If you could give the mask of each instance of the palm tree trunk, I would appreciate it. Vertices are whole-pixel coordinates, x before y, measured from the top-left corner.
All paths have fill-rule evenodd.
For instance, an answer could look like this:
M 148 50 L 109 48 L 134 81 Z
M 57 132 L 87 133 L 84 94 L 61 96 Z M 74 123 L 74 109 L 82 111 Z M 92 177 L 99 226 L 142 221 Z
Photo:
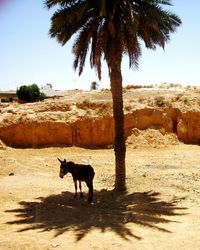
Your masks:
M 126 150 L 124 132 L 124 122 L 123 101 L 123 97 L 122 80 L 122 76 L 120 66 L 116 62 L 115 67 L 111 67 L 110 73 L 111 89 L 113 101 L 113 112 L 115 124 L 115 140 L 114 144 L 115 158 L 115 189 L 118 190 L 125 190 L 126 188 L 125 177 L 126 179 L 125 164 L 125 158 Z

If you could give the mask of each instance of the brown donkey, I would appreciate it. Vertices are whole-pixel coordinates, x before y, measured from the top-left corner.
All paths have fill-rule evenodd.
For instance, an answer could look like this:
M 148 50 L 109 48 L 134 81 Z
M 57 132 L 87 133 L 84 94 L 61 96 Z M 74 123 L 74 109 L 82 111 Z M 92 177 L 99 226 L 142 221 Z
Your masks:
M 89 189 L 88 198 L 88 202 L 92 202 L 93 198 L 93 180 L 95 173 L 93 168 L 89 165 L 79 164 L 74 164 L 76 163 L 69 161 L 68 163 L 65 158 L 63 161 L 59 159 L 58 159 L 61 164 L 60 167 L 60 172 L 59 174 L 60 178 L 63 178 L 68 172 L 72 174 L 73 179 L 75 187 L 75 196 L 73 197 L 77 197 L 77 181 L 79 181 L 80 196 L 82 197 L 83 196 L 82 191 L 81 182 L 84 181 Z

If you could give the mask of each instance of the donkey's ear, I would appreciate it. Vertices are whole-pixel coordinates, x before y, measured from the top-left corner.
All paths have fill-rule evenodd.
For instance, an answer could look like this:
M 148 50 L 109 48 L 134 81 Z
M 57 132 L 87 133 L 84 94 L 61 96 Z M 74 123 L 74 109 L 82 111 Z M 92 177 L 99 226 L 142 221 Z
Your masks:
M 62 163 L 62 161 L 58 158 L 57 158 L 60 163 Z
M 66 163 L 66 159 L 64 159 L 65 164 Z

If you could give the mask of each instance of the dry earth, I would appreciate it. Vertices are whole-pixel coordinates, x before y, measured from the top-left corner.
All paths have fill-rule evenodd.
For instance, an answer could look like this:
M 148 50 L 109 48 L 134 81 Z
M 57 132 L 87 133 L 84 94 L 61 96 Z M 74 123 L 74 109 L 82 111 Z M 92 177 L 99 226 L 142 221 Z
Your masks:
M 1 203 L 0 214 L 0 249 L 105 249 L 170 249 L 200 249 L 200 171 L 200 159 L 199 146 L 179 144 L 166 147 L 150 148 L 145 147 L 135 149 L 127 147 L 127 193 L 118 193 L 113 190 L 114 178 L 114 155 L 112 149 L 98 150 L 92 150 L 73 147 L 54 147 L 38 149 L 18 149 L 8 148 L 0 151 L 0 199 Z M 87 202 L 87 189 L 84 185 L 85 198 L 73 198 L 74 187 L 70 175 L 63 179 L 58 178 L 59 166 L 57 157 L 70 159 L 76 162 L 90 162 L 94 168 L 96 173 L 94 181 L 94 202 L 90 206 Z
M 52 249 L 117 249 L 134 249 L 163 250 L 172 248 L 180 250 L 200 249 L 200 154 L 198 145 L 187 145 L 179 142 L 175 133 L 167 133 L 161 128 L 156 130 L 150 127 L 145 130 L 133 129 L 127 140 L 127 155 L 126 159 L 127 179 L 127 192 L 119 193 L 113 190 L 115 172 L 114 167 L 114 156 L 113 149 L 85 149 L 77 147 L 51 147 L 19 149 L 8 147 L 0 141 L 0 249 L 4 250 L 11 249 L 39 249 L 43 250 Z M 20 118 L 19 122 L 27 119 L 40 118 L 44 119 L 62 117 L 59 119 L 75 119 L 87 116 L 94 117 L 112 113 L 107 103 L 111 103 L 109 91 L 105 90 L 99 93 L 95 92 L 88 93 L 82 92 L 66 92 L 60 99 L 37 104 L 11 105 L 4 105 L 0 107 L 1 130 L 3 135 L 6 124 L 10 125 Z M 133 109 L 143 109 L 148 107 L 169 108 L 177 108 L 183 112 L 198 111 L 200 106 L 199 89 L 168 85 L 167 90 L 159 86 L 155 96 L 155 88 L 140 90 L 140 88 L 128 89 L 124 92 L 125 111 L 129 112 Z M 59 163 L 56 157 L 65 158 L 80 163 L 90 162 L 96 173 L 94 181 L 94 204 L 87 204 L 87 189 L 84 185 L 84 198 L 73 198 L 74 188 L 72 179 L 69 175 L 62 179 L 58 178 L 59 170 Z M 193 123 L 190 133 L 195 129 L 197 141 L 200 134 L 199 120 Z M 190 119 L 195 116 L 192 113 Z M 67 104 L 71 105 L 69 110 Z

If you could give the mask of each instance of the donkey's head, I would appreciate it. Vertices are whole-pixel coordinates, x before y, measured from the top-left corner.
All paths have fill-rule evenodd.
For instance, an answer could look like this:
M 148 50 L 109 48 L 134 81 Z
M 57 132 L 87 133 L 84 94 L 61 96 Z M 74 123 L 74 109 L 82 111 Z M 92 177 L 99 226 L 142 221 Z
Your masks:
M 65 158 L 63 161 L 58 158 L 58 161 L 61 163 L 60 168 L 60 173 L 59 174 L 60 178 L 63 178 L 68 172 L 67 162 Z

